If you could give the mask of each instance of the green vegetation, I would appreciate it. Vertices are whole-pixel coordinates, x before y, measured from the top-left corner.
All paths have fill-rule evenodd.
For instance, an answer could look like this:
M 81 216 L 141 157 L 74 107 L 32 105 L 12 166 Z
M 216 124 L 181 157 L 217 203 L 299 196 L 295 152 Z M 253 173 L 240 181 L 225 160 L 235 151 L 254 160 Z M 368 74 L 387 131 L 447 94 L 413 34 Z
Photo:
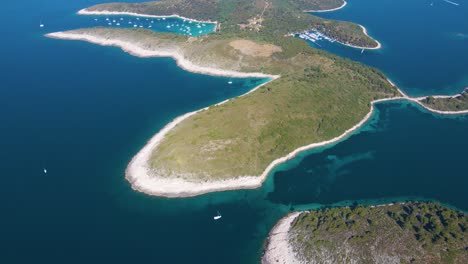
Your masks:
M 341 0 L 289 0 L 289 2 L 298 8 L 305 11 L 317 11 L 334 9 L 339 7 L 343 5 L 345 1 Z
M 290 32 L 300 31 L 320 25 L 345 31 L 340 37 L 355 36 L 358 31 L 345 29 L 359 26 L 349 23 L 326 20 L 306 14 L 286 0 L 257 1 L 239 0 L 171 0 L 136 4 L 104 4 L 89 8 L 89 10 L 123 11 L 157 15 L 177 14 L 195 19 L 216 20 L 222 23 L 222 31 L 196 38 L 173 34 L 163 34 L 141 29 L 95 28 L 78 30 L 70 33 L 82 33 L 98 37 L 129 42 L 148 50 L 171 50 L 180 54 L 194 65 L 205 67 L 244 72 L 258 72 L 282 76 L 247 95 L 234 99 L 224 104 L 212 107 L 186 119 L 168 133 L 152 154 L 149 163 L 154 174 L 170 178 L 175 177 L 191 181 L 198 181 L 260 175 L 272 161 L 286 155 L 299 147 L 331 139 L 340 135 L 363 119 L 369 111 L 373 100 L 399 96 L 397 89 L 390 84 L 382 73 L 375 69 L 312 48 L 303 40 L 286 36 Z
M 453 97 L 440 98 L 436 98 L 432 96 L 429 96 L 419 101 L 430 108 L 437 110 L 444 111 L 462 111 L 468 109 L 468 94 L 465 90 L 463 93 L 457 96 Z
M 372 48 L 377 46 L 377 42 L 365 34 L 360 26 L 354 23 L 325 19 L 301 12 L 309 6 L 326 6 L 333 5 L 338 1 L 312 0 L 214 0 L 166 0 L 141 3 L 120 3 L 100 4 L 87 9 L 91 11 L 111 11 L 132 12 L 153 15 L 169 15 L 176 14 L 193 19 L 217 21 L 222 25 L 219 33 L 225 36 L 233 36 L 246 35 L 264 41 L 271 42 L 277 39 L 283 39 L 285 35 L 315 29 L 336 39 L 342 43 L 347 43 L 355 46 Z
M 330 208 L 316 211 L 304 212 L 295 219 L 291 225 L 290 234 L 290 242 L 299 258 L 307 262 L 313 260 L 319 263 L 329 259 L 334 263 L 394 263 L 468 263 L 468 217 L 465 213 L 444 207 L 437 203 L 411 202 L 412 203 L 390 205 L 374 207 Z
M 284 29 L 306 20 L 296 19 L 298 14 L 290 6 L 289 2 L 275 1 L 276 7 L 263 6 L 265 17 L 271 16 L 277 19 L 264 19 L 260 31 L 240 30 L 238 26 L 205 37 L 193 38 L 175 34 L 162 34 L 146 30 L 99 28 L 79 30 L 75 32 L 134 43 L 148 50 L 174 50 L 195 65 L 244 72 L 260 72 L 282 76 L 252 93 L 218 106 L 214 106 L 185 120 L 170 131 L 152 154 L 149 165 L 156 174 L 196 181 L 260 175 L 272 161 L 285 155 L 302 146 L 331 139 L 340 135 L 360 121 L 370 110 L 370 101 L 397 96 L 398 92 L 378 70 L 313 49 L 304 40 L 283 36 L 295 28 Z M 155 14 L 166 14 L 177 13 L 184 16 L 207 19 L 220 19 L 212 14 L 247 14 L 251 17 L 250 11 L 232 13 L 233 8 L 238 11 L 246 1 L 233 2 L 223 0 L 224 5 L 213 3 L 212 8 L 200 8 L 197 1 L 170 1 L 129 4 L 102 5 L 91 9 L 128 11 Z M 252 14 L 267 2 L 255 1 Z M 299 17 L 316 19 L 300 12 Z M 182 4 L 187 5 L 180 9 Z

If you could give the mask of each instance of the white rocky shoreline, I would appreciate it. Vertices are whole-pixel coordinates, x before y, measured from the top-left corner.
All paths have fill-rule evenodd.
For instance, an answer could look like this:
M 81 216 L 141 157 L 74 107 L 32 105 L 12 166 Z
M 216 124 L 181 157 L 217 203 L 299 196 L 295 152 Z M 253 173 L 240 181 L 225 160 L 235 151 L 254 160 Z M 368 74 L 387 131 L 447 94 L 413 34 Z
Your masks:
M 270 173 L 276 166 L 293 158 L 298 154 L 304 151 L 324 146 L 338 142 L 346 138 L 366 123 L 372 115 L 374 110 L 374 104 L 387 101 L 404 100 L 415 102 L 431 112 L 447 115 L 462 114 L 467 114 L 468 110 L 460 111 L 456 112 L 452 111 L 441 111 L 430 108 L 418 101 L 426 97 L 411 98 L 400 91 L 401 96 L 376 100 L 371 102 L 371 109 L 359 123 L 347 130 L 341 135 L 326 141 L 319 142 L 300 147 L 287 155 L 271 162 L 260 176 L 249 176 L 239 175 L 238 177 L 227 180 L 207 181 L 189 181 L 178 178 L 168 178 L 163 175 L 154 175 L 147 164 L 153 149 L 157 147 L 167 133 L 179 123 L 185 119 L 208 108 L 202 109 L 188 113 L 178 117 L 168 124 L 150 139 L 140 152 L 135 156 L 129 164 L 126 170 L 126 178 L 131 184 L 133 189 L 150 195 L 168 197 L 190 197 L 213 192 L 243 189 L 254 189 L 259 188 L 266 179 Z M 219 76 L 242 77 L 251 77 L 270 78 L 273 80 L 279 77 L 262 73 L 248 73 L 204 67 L 196 65 L 189 61 L 176 49 L 168 50 L 170 49 L 161 50 L 149 49 L 130 42 L 116 39 L 108 39 L 81 33 L 57 32 L 45 35 L 48 37 L 71 40 L 81 40 L 105 46 L 116 46 L 133 55 L 141 57 L 171 57 L 175 59 L 180 67 L 188 71 L 199 73 Z M 445 98 L 454 96 L 433 96 L 437 98 Z M 254 91 L 260 87 L 261 85 L 246 93 L 245 95 Z M 219 104 L 229 101 L 227 100 Z
M 303 12 L 319 13 L 324 12 L 329 12 L 338 10 L 344 8 L 347 4 L 347 2 L 346 1 L 342 1 L 345 2 L 340 6 L 335 8 L 322 10 L 304 10 Z

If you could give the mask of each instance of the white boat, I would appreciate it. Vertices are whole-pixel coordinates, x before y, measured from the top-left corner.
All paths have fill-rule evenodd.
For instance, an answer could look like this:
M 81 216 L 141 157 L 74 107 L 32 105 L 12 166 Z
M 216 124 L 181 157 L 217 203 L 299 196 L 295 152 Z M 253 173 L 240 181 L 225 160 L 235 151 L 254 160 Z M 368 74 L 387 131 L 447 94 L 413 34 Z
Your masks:
M 40 23 L 40 28 L 43 28 L 44 26 L 44 24 Z
M 217 211 L 217 215 L 213 217 L 214 220 L 218 220 L 222 217 L 220 213 L 218 212 L 220 211 Z
M 43 170 L 44 174 L 47 174 L 47 169 L 45 167 Z
M 232 81 L 228 81 L 228 84 L 232 84 L 233 82 Z
M 363 48 L 361 51 L 361 55 L 364 51 L 364 50 Z

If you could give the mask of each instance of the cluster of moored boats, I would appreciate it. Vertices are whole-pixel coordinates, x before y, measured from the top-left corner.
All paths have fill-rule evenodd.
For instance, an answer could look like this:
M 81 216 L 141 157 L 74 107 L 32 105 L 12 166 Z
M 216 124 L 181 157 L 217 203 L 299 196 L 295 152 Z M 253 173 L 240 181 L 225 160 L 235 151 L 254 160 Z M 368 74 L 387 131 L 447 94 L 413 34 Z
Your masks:
M 143 19 L 138 17 L 134 19 L 130 19 L 129 18 L 127 22 L 123 17 L 119 18 L 110 18 L 108 17 L 104 19 L 108 26 L 124 26 L 136 28 L 153 28 L 155 21 L 160 23 L 167 19 L 163 17 L 159 18 L 147 18 Z M 205 31 L 203 30 L 207 25 L 204 23 L 196 22 L 189 20 L 184 19 L 180 22 L 167 23 L 166 29 L 172 29 L 191 36 L 195 33 L 192 32 L 198 30 L 198 34 L 201 34 Z M 99 20 L 98 18 L 93 18 L 97 23 Z M 194 27 L 196 28 L 194 31 Z
M 299 34 L 299 38 L 303 39 L 308 40 L 315 43 L 316 41 L 321 40 L 326 40 L 332 42 L 332 43 L 336 41 L 336 40 L 329 37 L 317 31 L 311 31 L 307 32 L 304 32 Z

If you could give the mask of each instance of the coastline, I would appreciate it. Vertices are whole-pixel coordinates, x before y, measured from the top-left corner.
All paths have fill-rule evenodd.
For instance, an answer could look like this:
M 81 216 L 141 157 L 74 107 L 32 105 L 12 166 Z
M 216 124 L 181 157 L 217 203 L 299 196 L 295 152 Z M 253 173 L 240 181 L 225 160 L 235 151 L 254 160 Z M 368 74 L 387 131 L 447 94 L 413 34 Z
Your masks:
M 47 37 L 68 40 L 77 40 L 84 41 L 103 46 L 112 46 L 121 48 L 124 51 L 132 55 L 143 58 L 156 57 L 170 57 L 176 60 L 177 65 L 183 69 L 191 72 L 215 76 L 220 76 L 244 78 L 254 77 L 265 78 L 277 78 L 278 76 L 261 73 L 249 73 L 205 67 L 195 65 L 184 58 L 180 51 L 176 49 L 154 50 L 150 50 L 133 43 L 126 41 L 108 39 L 80 33 L 55 32 L 44 35 Z
M 292 247 L 290 246 L 288 237 L 291 224 L 302 212 L 294 212 L 282 218 L 272 229 L 268 234 L 267 243 L 261 260 L 262 264 L 272 264 L 276 263 L 287 264 L 291 263 L 294 264 L 298 264 L 302 262 L 296 258 L 293 251 Z
M 108 10 L 100 11 L 90 11 L 86 8 L 78 11 L 77 14 L 82 15 L 120 15 L 135 16 L 139 17 L 156 18 L 177 18 L 192 21 L 199 23 L 209 23 L 213 24 L 218 25 L 217 21 L 209 21 L 198 20 L 181 16 L 176 14 L 162 16 L 154 15 L 141 14 L 132 12 L 127 12 L 107 11 Z
M 380 99 L 372 101 L 370 110 L 361 121 L 340 135 L 332 139 L 303 146 L 296 149 L 292 152 L 271 162 L 260 176 L 242 176 L 232 179 L 226 180 L 198 182 L 179 179 L 170 179 L 159 176 L 152 176 L 147 164 L 153 149 L 162 141 L 167 133 L 178 124 L 187 118 L 199 112 L 209 108 L 208 107 L 185 114 L 176 118 L 153 136 L 143 148 L 133 157 L 126 170 L 126 179 L 130 182 L 133 189 L 151 195 L 169 197 L 189 197 L 214 192 L 243 189 L 254 189 L 259 188 L 266 179 L 271 171 L 278 165 L 287 161 L 293 158 L 298 154 L 304 151 L 324 146 L 338 142 L 346 138 L 368 121 L 374 112 L 374 104 L 387 101 L 402 100 L 408 100 L 416 103 L 428 110 L 440 114 L 463 114 L 468 113 L 468 110 L 458 112 L 446 111 L 439 111 L 430 108 L 418 101 L 426 97 L 411 98 L 398 89 L 402 96 Z M 175 59 L 180 67 L 191 72 L 220 76 L 243 77 L 260 77 L 271 78 L 270 82 L 280 76 L 269 75 L 261 73 L 246 73 L 209 68 L 198 66 L 185 59 L 181 53 L 177 50 L 148 50 L 131 43 L 123 41 L 106 39 L 83 34 L 58 32 L 45 35 L 52 38 L 81 40 L 105 46 L 116 46 L 129 53 L 141 57 L 171 57 Z M 246 93 L 241 96 L 251 93 L 269 82 L 265 82 Z M 232 99 L 228 99 L 215 105 L 224 103 Z
M 371 50 L 376 50 L 381 48 L 382 46 L 380 42 L 374 38 L 369 35 L 367 29 L 363 26 L 359 24 L 358 24 L 362 29 L 364 34 L 375 41 L 377 44 L 377 46 L 375 47 L 363 47 L 357 46 L 350 44 L 344 43 L 337 40 L 335 41 L 343 45 L 354 48 L 358 49 Z
M 313 13 L 328 12 L 334 11 L 344 8 L 347 4 L 348 3 L 344 0 L 344 3 L 340 6 L 336 8 L 329 9 L 323 10 L 306 10 L 302 12 L 306 12 L 310 13 L 309 12 Z
M 363 47 L 350 44 L 342 42 L 338 40 L 334 39 L 336 42 L 341 44 L 342 45 L 347 46 L 352 48 L 368 50 L 376 50 L 381 48 L 382 46 L 382 44 L 377 40 L 369 35 L 366 28 L 363 26 L 359 24 L 358 24 L 362 29 L 364 34 L 368 37 L 370 38 L 377 43 L 377 46 L 373 47 Z M 295 36 L 296 34 L 300 34 L 301 32 L 296 32 L 294 33 L 288 33 L 287 36 Z M 325 34 L 320 31 L 316 30 L 318 32 L 326 36 L 326 34 Z M 304 31 L 302 32 L 307 32 L 308 31 Z M 314 30 L 316 29 L 311 29 Z

